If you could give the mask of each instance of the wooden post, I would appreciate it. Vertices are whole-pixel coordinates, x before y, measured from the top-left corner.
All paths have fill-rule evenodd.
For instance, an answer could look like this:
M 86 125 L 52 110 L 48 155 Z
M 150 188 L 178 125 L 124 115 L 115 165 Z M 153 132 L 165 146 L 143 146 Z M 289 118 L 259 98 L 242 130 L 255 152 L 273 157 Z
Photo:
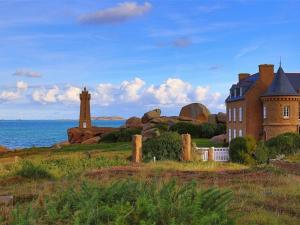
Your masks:
M 214 147 L 210 147 L 208 153 L 208 161 L 214 161 Z
M 140 163 L 142 160 L 142 135 L 133 135 L 132 140 L 132 148 L 133 146 L 132 155 L 132 161 L 136 163 Z
M 182 160 L 185 161 L 190 161 L 191 159 L 191 138 L 190 134 L 182 134 Z

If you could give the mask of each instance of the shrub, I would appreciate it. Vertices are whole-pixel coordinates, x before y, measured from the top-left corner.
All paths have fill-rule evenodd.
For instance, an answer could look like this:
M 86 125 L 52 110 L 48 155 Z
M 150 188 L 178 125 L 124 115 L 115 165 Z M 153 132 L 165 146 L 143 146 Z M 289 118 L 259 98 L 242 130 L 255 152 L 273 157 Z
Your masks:
M 222 123 L 216 125 L 216 130 L 215 135 L 226 134 L 226 124 L 220 124 Z
M 101 138 L 100 142 L 107 142 L 111 143 L 116 142 L 129 142 L 132 140 L 132 136 L 136 134 L 141 134 L 141 129 L 133 128 L 123 128 L 118 131 L 116 131 L 109 133 L 105 135 Z
M 124 225 L 139 224 L 180 224 L 203 225 L 213 225 L 217 224 L 228 225 L 232 225 L 236 223 L 229 216 L 229 211 L 227 207 L 232 198 L 232 191 L 223 191 L 213 188 L 202 191 L 198 190 L 195 183 L 184 184 L 178 187 L 174 181 L 161 184 L 157 182 L 139 182 L 131 180 L 118 182 L 108 185 L 95 185 L 88 183 L 84 183 L 78 188 L 74 187 L 70 187 L 57 193 L 42 204 L 35 203 L 36 207 L 17 208 L 13 212 L 13 219 L 12 224 L 28 224 L 120 224 Z
M 255 152 L 255 159 L 258 164 L 263 164 L 268 162 L 269 158 L 269 150 L 268 148 L 263 141 L 260 141 L 257 145 Z
M 201 135 L 201 126 L 186 122 L 179 122 L 170 127 L 170 131 L 176 132 L 180 134 L 189 134 L 194 138 L 199 138 Z
M 299 152 L 300 148 L 300 135 L 299 135 L 295 133 L 285 133 L 280 135 L 279 135 L 267 141 L 267 146 L 269 147 L 271 156 L 274 157 L 279 154 L 283 154 L 287 155 L 297 153 L 295 152 Z
M 204 123 L 200 125 L 201 127 L 201 138 L 210 138 L 216 135 L 217 125 L 215 124 L 208 123 Z
M 161 132 L 159 133 L 161 133 L 165 132 L 169 130 L 169 126 L 166 124 L 158 124 L 153 127 L 156 128 Z
M 180 160 L 181 154 L 181 150 L 182 146 L 181 141 L 181 137 L 178 133 L 170 132 L 165 132 L 160 136 L 155 138 L 149 139 L 143 143 L 143 159 L 146 161 L 152 160 L 154 156 L 158 160 Z
M 230 157 L 233 162 L 241 163 L 246 164 L 254 164 L 255 162 L 254 155 L 256 147 L 256 142 L 254 138 L 247 136 L 245 137 L 238 137 L 234 139 L 230 142 L 229 151 Z
M 45 168 L 41 165 L 34 165 L 32 162 L 28 161 L 24 161 L 21 163 L 21 167 L 20 169 L 16 171 L 16 175 L 21 176 L 27 178 L 37 179 L 46 178 L 52 178 L 52 175 L 48 172 L 46 168 Z

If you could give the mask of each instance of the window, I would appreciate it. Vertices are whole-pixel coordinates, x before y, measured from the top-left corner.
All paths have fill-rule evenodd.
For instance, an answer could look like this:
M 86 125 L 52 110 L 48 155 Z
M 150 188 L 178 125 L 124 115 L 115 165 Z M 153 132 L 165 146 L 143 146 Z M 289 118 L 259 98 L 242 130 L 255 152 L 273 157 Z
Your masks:
M 283 118 L 288 119 L 290 114 L 290 107 L 288 106 L 284 106 L 283 109 Z
M 228 108 L 228 121 L 231 121 L 231 108 Z
M 242 137 L 243 135 L 241 128 L 239 131 L 239 137 Z
M 239 109 L 239 121 L 242 122 L 242 117 L 243 111 L 241 106 Z
M 228 132 L 228 138 L 229 140 L 228 141 L 230 142 L 232 137 L 231 136 L 231 129 L 229 127 Z
M 233 108 L 233 120 L 235 123 L 236 119 L 236 108 Z
M 243 92 L 242 91 L 242 87 L 240 87 L 240 98 L 242 96 Z
M 265 105 L 263 107 L 263 118 L 266 119 L 267 117 L 267 109 Z
M 234 92 L 234 98 L 236 98 L 237 94 L 237 89 L 235 87 Z
M 86 128 L 87 126 L 86 122 L 83 122 L 83 128 Z
M 236 129 L 234 129 L 233 132 L 233 138 L 236 138 Z

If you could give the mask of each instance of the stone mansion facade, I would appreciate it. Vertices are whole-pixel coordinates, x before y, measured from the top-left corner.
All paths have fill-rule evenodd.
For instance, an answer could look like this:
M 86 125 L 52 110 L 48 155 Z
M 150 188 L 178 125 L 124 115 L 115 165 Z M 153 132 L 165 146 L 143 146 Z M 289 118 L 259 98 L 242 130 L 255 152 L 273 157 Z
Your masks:
M 247 73 L 240 73 L 238 77 L 238 84 L 233 84 L 230 90 L 230 94 L 226 100 L 227 116 L 227 139 L 229 142 L 235 137 L 248 135 L 252 136 L 257 140 L 267 140 L 282 133 L 289 132 L 299 132 L 300 122 L 299 108 L 300 98 L 300 73 L 285 73 L 281 65 L 276 73 L 274 73 L 274 65 L 264 64 L 259 66 L 259 72 L 251 75 Z

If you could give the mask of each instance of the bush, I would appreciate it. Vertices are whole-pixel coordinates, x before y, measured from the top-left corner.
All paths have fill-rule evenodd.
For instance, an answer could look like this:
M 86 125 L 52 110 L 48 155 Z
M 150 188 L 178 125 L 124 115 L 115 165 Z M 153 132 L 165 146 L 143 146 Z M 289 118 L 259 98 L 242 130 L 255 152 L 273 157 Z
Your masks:
M 288 155 L 297 153 L 300 149 L 300 135 L 299 135 L 295 133 L 286 133 L 279 135 L 267 141 L 267 145 L 270 150 L 270 153 L 271 157 L 274 157 L 279 154 L 283 154 Z
M 143 149 L 142 147 L 143 154 L 143 158 L 145 161 L 149 161 L 153 159 L 153 157 L 156 157 L 156 160 L 180 160 L 181 156 L 181 147 L 182 149 L 181 137 L 178 133 L 170 132 L 165 132 L 160 136 L 155 138 L 149 139 L 143 143 Z
M 132 136 L 137 134 L 141 134 L 141 129 L 133 128 L 123 128 L 118 131 L 116 131 L 109 133 L 105 135 L 101 138 L 100 142 L 106 142 L 110 143 L 117 142 L 129 142 L 132 140 Z
M 57 193 L 42 204 L 37 202 L 41 199 L 31 206 L 16 208 L 13 212 L 13 220 L 11 224 L 27 224 L 118 224 L 126 225 L 137 224 L 143 225 L 149 224 L 172 224 L 213 225 L 217 224 L 228 225 L 232 225 L 236 223 L 229 217 L 228 205 L 232 198 L 232 192 L 213 188 L 201 191 L 196 188 L 196 183 L 191 183 L 177 186 L 175 181 L 161 184 L 157 182 L 139 182 L 130 180 L 118 182 L 108 185 L 95 185 L 88 183 L 84 183 L 78 188 L 74 187 L 70 187 Z
M 238 137 L 232 140 L 230 143 L 229 149 L 230 159 L 234 162 L 245 164 L 254 164 L 255 162 L 254 155 L 256 147 L 256 142 L 254 138 L 247 136 L 245 137 Z
M 34 165 L 32 162 L 28 161 L 23 161 L 20 169 L 16 171 L 16 175 L 21 176 L 27 178 L 37 179 L 46 178 L 52 178 L 52 175 L 48 172 L 46 168 L 45 168 L 41 165 Z
M 186 122 L 179 122 L 170 127 L 170 131 L 176 132 L 180 134 L 189 134 L 194 138 L 199 138 L 201 135 L 201 126 Z
M 226 124 L 220 124 L 222 123 L 218 124 L 217 123 L 216 131 L 215 135 L 226 134 Z
M 180 122 L 170 127 L 170 131 L 172 131 L 176 132 L 180 134 L 185 134 L 187 133 L 191 135 L 193 139 L 194 138 L 210 138 L 216 135 L 222 134 L 226 133 L 226 125 L 224 124 L 220 124 L 204 123 L 200 125 L 196 125 L 191 123 L 185 122 Z
M 263 141 L 260 141 L 257 145 L 255 152 L 255 159 L 258 164 L 263 164 L 268 162 L 269 158 L 269 150 L 268 148 Z
M 204 123 L 200 125 L 201 127 L 201 138 L 210 138 L 216 135 L 217 125 L 215 124 L 208 123 Z

